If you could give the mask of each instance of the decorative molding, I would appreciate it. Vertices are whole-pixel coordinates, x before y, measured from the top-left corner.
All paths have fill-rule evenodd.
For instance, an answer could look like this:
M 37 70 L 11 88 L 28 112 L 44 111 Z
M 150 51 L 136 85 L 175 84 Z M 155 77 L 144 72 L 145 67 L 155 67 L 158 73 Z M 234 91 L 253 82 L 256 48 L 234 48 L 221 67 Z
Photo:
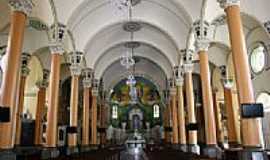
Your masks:
M 87 78 L 84 78 L 83 81 L 83 87 L 86 88 L 91 88 L 92 84 L 92 80 Z
M 67 29 L 66 26 L 60 23 L 57 23 L 53 24 L 50 28 L 49 35 L 50 33 L 50 39 L 52 43 L 62 44 L 65 37 L 67 33 Z
M 208 51 L 209 45 L 210 47 L 210 41 L 207 39 L 197 39 L 195 42 L 195 46 L 197 51 Z
M 183 86 L 184 84 L 184 77 L 181 75 L 178 79 L 177 77 L 175 81 L 176 85 L 177 86 Z
M 197 20 L 198 21 L 194 22 L 193 26 L 195 31 L 195 46 L 197 51 L 207 51 L 209 47 L 209 29 L 210 25 L 207 21 Z
M 124 31 L 129 32 L 136 32 L 141 30 L 142 26 L 140 23 L 132 21 L 131 21 L 124 23 L 123 28 Z
M 32 0 L 9 0 L 9 4 L 13 11 L 17 11 L 22 12 L 28 16 L 30 16 L 31 13 L 34 6 L 34 2 L 33 4 Z
M 263 24 L 266 31 L 270 34 L 270 21 L 268 21 Z
M 58 43 L 51 43 L 49 47 L 51 54 L 58 54 L 63 55 L 64 51 L 65 52 L 62 46 L 62 44 Z
M 49 84 L 48 81 L 42 80 L 37 82 L 36 81 L 36 86 L 39 88 L 47 88 Z
M 240 6 L 240 0 L 217 0 L 217 1 L 220 5 L 221 8 L 226 9 L 227 7 L 234 6 Z
M 82 69 L 81 68 L 79 65 L 73 64 L 70 66 L 70 71 L 72 76 L 80 76 L 81 74 Z
M 30 69 L 27 67 L 23 66 L 21 69 L 21 76 L 26 77 L 30 74 Z
M 39 31 L 48 31 L 49 29 L 47 25 L 41 21 L 37 19 L 33 18 L 30 18 L 29 21 L 29 25 L 33 28 Z
M 175 96 L 177 94 L 177 90 L 174 86 L 173 88 L 170 88 L 170 94 L 171 96 Z
M 191 63 L 187 63 L 185 64 L 184 65 L 184 72 L 187 73 L 192 73 L 193 69 L 194 69 L 194 65 Z
M 23 52 L 25 53 L 22 53 L 21 58 L 21 76 L 25 77 L 29 75 L 30 71 L 30 69 L 28 67 L 29 60 L 31 59 L 31 55 L 27 53 Z
M 224 14 L 220 16 L 214 20 L 213 19 L 212 25 L 217 26 L 225 25 L 227 22 L 227 16 Z
M 97 97 L 99 94 L 98 89 L 92 89 L 92 96 L 93 96 Z

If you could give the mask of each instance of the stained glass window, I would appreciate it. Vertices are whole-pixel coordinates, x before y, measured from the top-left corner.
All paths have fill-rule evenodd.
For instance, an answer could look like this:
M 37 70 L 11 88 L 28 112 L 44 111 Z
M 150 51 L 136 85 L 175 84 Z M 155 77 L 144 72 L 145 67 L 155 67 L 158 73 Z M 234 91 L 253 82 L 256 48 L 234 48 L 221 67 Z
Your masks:
M 250 56 L 250 65 L 253 72 L 253 73 L 257 74 L 263 71 L 265 67 L 266 63 L 266 56 L 267 51 L 265 47 L 262 43 L 256 43 L 252 49 Z

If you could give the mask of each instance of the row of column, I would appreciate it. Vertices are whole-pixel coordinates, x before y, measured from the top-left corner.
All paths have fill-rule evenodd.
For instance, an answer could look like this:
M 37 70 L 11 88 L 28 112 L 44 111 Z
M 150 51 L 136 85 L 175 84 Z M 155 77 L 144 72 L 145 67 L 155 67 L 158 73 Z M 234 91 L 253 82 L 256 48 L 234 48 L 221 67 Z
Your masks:
M 215 110 L 213 101 L 214 101 L 211 85 L 211 75 L 209 67 L 208 53 L 207 53 L 210 42 L 208 38 L 208 29 L 210 25 L 206 21 L 200 20 L 194 23 L 195 39 L 196 39 L 195 46 L 199 56 L 201 81 L 202 85 L 203 106 L 205 122 L 206 142 L 207 146 L 203 153 L 209 156 L 214 157 L 220 156 L 220 151 L 217 145 L 217 128 L 219 125 L 216 121 Z M 228 25 L 230 36 L 235 71 L 240 104 L 251 104 L 255 103 L 253 90 L 248 61 L 246 46 L 241 20 L 240 9 L 239 5 L 241 1 L 223 0 L 219 0 L 220 4 L 225 10 L 227 17 Z M 253 152 L 262 147 L 260 140 L 260 125 L 259 120 L 255 118 L 245 119 L 241 119 L 242 141 L 244 149 Z M 185 127 L 183 116 L 184 111 L 181 105 L 184 102 L 180 102 L 178 107 L 179 113 L 177 117 L 176 107 L 176 95 L 175 86 L 171 84 L 171 102 L 172 116 L 173 144 L 186 144 L 185 139 L 178 137 L 185 137 L 184 132 Z M 238 143 L 237 134 L 237 116 L 235 116 L 235 110 L 232 103 L 232 89 L 224 87 L 224 92 L 228 117 L 228 124 L 229 140 L 231 145 Z M 188 125 L 191 125 L 196 122 L 194 107 L 194 101 L 192 83 L 192 72 L 189 68 L 191 63 L 186 63 L 185 65 L 186 69 L 185 78 L 187 97 L 188 121 Z M 197 144 L 197 135 L 196 131 L 190 130 L 188 132 L 188 144 Z M 177 118 L 178 116 L 178 122 L 181 129 L 177 130 Z M 177 101 L 183 101 L 180 96 Z M 188 52 L 186 59 L 188 61 L 189 56 Z
M 0 120 L 0 149 L 10 149 L 14 147 L 14 144 L 19 145 L 21 137 L 21 123 L 23 110 L 25 82 L 29 71 L 27 67 L 27 63 L 30 57 L 26 54 L 21 54 L 24 35 L 24 31 L 27 17 L 31 12 L 33 5 L 32 1 L 24 0 L 10 0 L 10 6 L 12 7 L 11 18 L 11 23 L 6 55 L 3 61 L 3 78 L 0 90 L 0 107 L 1 113 L 5 113 L 0 117 L 5 117 Z M 62 55 L 64 52 L 62 45 L 64 30 L 63 26 L 56 25 L 52 29 L 52 45 L 50 45 L 50 50 L 52 54 L 51 59 L 51 65 L 49 83 L 47 82 L 48 78 L 48 73 L 46 70 L 44 73 L 43 79 L 37 83 L 38 88 L 39 88 L 37 96 L 37 109 L 35 125 L 35 144 L 39 146 L 42 142 L 42 118 L 44 114 L 46 95 L 46 89 L 49 85 L 48 92 L 49 92 L 48 103 L 46 141 L 46 147 L 52 148 L 57 146 L 57 129 L 59 97 L 60 69 Z M 91 144 L 96 144 L 97 127 L 97 99 L 98 93 L 96 88 L 92 91 L 90 80 L 85 77 L 84 103 L 83 128 L 83 145 L 89 145 L 89 105 L 92 104 L 92 120 L 91 129 L 92 135 Z M 78 87 L 80 71 L 79 67 L 73 65 L 71 66 L 72 80 L 70 123 L 70 127 L 76 128 L 78 124 Z M 69 146 L 73 146 L 77 145 L 77 133 L 71 133 L 68 137 Z M 93 97 L 93 103 L 89 103 L 90 95 Z M 20 73 L 20 67 L 22 67 L 22 71 Z

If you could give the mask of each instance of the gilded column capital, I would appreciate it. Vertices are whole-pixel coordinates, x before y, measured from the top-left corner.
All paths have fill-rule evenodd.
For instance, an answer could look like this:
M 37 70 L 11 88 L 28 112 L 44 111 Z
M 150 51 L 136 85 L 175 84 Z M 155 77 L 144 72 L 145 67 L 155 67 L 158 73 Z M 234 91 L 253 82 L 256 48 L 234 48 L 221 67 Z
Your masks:
M 98 89 L 92 89 L 92 96 L 97 97 L 99 92 L 98 93 Z
M 208 49 L 210 45 L 210 41 L 209 40 L 205 38 L 206 39 L 197 39 L 195 42 L 195 46 L 197 51 L 208 51 Z
M 21 70 L 21 76 L 26 77 L 30 74 L 30 69 L 27 67 L 22 67 Z
M 49 77 L 50 71 L 46 69 L 43 69 L 43 79 L 36 82 L 36 86 L 39 88 L 47 88 L 49 84 Z
M 270 21 L 268 21 L 263 24 L 266 31 L 270 34 Z
M 93 79 L 92 84 L 92 95 L 94 96 L 98 96 L 99 92 L 99 80 L 97 79 Z
M 85 68 L 82 70 L 83 78 L 84 76 L 83 80 L 83 84 L 84 88 L 88 88 L 92 87 L 92 81 L 94 76 L 93 73 L 94 73 L 92 69 L 90 68 Z
M 183 84 L 183 66 L 176 66 L 175 68 L 174 66 L 174 70 L 175 84 L 177 86 L 182 86 Z
M 71 64 L 70 69 L 72 77 L 73 76 L 80 76 L 82 70 L 81 65 L 83 57 L 83 53 L 81 52 L 74 52 L 70 54 L 69 57 L 69 61 Z
M 31 55 L 27 53 L 23 52 L 25 53 L 22 53 L 21 62 L 21 75 L 25 77 L 29 75 L 30 71 L 30 69 L 28 67 L 29 60 L 31 59 Z
M 194 65 L 191 63 L 185 63 L 184 66 L 184 72 L 187 73 L 192 73 L 193 71 Z
M 36 86 L 39 88 L 47 88 L 49 84 L 48 81 L 43 80 L 39 80 L 41 81 L 36 82 Z
M 54 42 L 55 43 L 51 43 L 49 47 L 51 54 L 58 54 L 63 55 L 64 51 L 65 53 L 63 46 L 62 48 L 62 44 Z
M 50 38 L 50 50 L 52 54 L 60 54 L 62 55 L 64 53 L 63 42 L 64 39 L 67 31 L 66 26 L 60 23 L 57 23 L 53 24 L 50 28 L 49 32 Z
M 240 6 L 240 0 L 217 0 L 217 1 L 220 5 L 221 8 L 226 9 L 228 7 L 233 6 L 237 5 L 235 6 Z
M 177 89 L 175 87 L 171 87 L 173 88 L 170 88 L 170 94 L 171 96 L 175 96 L 177 93 Z
M 195 21 L 193 25 L 195 33 L 195 46 L 197 51 L 207 51 L 209 47 L 209 32 L 210 24 L 206 21 L 200 20 L 196 20 L 198 21 Z
M 32 0 L 9 0 L 9 2 L 8 0 L 9 4 L 13 11 L 17 11 L 22 12 L 28 16 L 30 15 L 34 6 L 34 2 L 33 4 Z
M 184 85 L 184 79 L 182 75 L 181 77 L 180 77 L 175 80 L 176 86 L 179 86 L 177 87 L 182 86 Z

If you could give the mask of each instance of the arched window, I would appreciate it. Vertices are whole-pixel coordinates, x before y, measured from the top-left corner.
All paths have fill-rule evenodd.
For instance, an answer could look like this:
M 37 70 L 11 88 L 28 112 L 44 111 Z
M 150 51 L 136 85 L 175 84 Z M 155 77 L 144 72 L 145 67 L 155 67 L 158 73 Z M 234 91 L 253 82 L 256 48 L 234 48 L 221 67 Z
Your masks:
M 112 119 L 118 119 L 118 106 L 114 105 L 113 104 L 112 111 Z
M 258 43 L 255 43 L 251 49 L 250 58 L 250 63 L 251 69 L 254 74 L 258 74 L 264 70 L 267 62 L 266 59 L 267 61 L 267 50 L 264 44 L 262 43 L 256 42 Z
M 159 118 L 160 116 L 160 109 L 159 105 L 156 104 L 153 106 L 154 118 Z

